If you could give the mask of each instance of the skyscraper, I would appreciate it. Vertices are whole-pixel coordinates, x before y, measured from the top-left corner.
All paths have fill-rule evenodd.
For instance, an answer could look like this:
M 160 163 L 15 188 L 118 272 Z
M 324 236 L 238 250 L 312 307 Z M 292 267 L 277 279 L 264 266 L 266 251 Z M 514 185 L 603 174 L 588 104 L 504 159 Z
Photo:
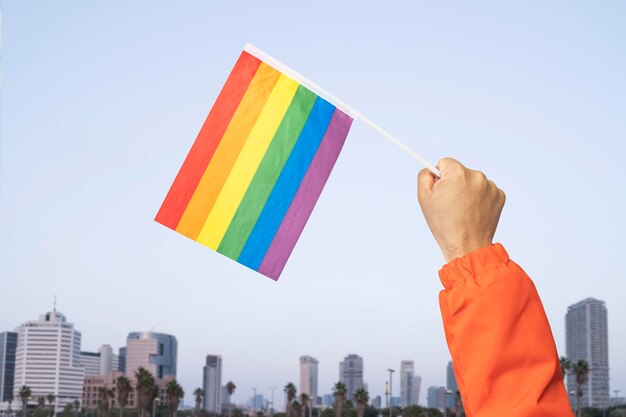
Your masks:
M 0 334 L 0 402 L 7 401 L 12 394 L 13 396 L 15 371 L 15 365 L 17 342 L 17 333 L 13 332 L 4 332 Z
M 126 372 L 126 347 L 120 347 L 118 351 L 118 356 L 119 360 L 118 367 L 117 371 L 124 373 Z
M 410 405 L 419 405 L 419 399 L 422 379 L 421 376 L 414 376 L 413 379 L 411 395 L 411 401 Z
M 128 335 L 127 340 L 125 363 L 125 373 L 132 377 L 137 369 L 142 367 L 149 371 L 157 378 L 161 379 L 168 375 L 176 377 L 177 351 L 177 342 L 176 337 L 168 334 L 158 333 L 149 331 L 147 332 L 133 332 Z
M 436 408 L 443 412 L 446 407 L 446 397 L 447 395 L 445 387 L 438 387 L 432 386 L 428 388 L 427 404 L 428 408 Z
M 566 356 L 573 364 L 581 359 L 586 360 L 591 370 L 589 376 L 588 381 L 583 387 L 583 395 L 580 403 L 587 407 L 607 407 L 609 402 L 609 383 L 607 311 L 604 301 L 591 298 L 587 298 L 579 302 L 569 306 L 566 315 Z M 575 378 L 568 375 L 567 380 L 568 391 L 576 390 L 576 383 Z
M 18 330 L 18 336 L 16 352 L 15 379 L 13 393 L 15 398 L 19 398 L 19 390 L 24 385 L 31 387 L 33 399 L 51 394 L 55 395 L 55 411 L 59 412 L 65 405 L 76 400 L 81 401 L 83 393 L 84 369 L 80 363 L 81 333 L 74 329 L 74 325 L 68 322 L 63 314 L 54 310 L 43 315 L 37 320 L 24 323 Z
M 447 407 L 451 409 L 456 409 L 456 393 L 459 389 L 454 374 L 453 365 L 451 361 L 449 361 L 447 366 L 446 373 L 446 389 L 452 393 L 448 396 L 447 403 Z
M 206 363 L 203 369 L 203 388 L 204 394 L 202 407 L 210 413 L 221 413 L 221 386 L 222 358 L 218 355 L 206 355 Z
M 412 389 L 414 377 L 414 361 L 410 360 L 402 360 L 400 368 L 400 407 L 406 407 L 413 404 L 412 399 Z
M 318 367 L 319 363 L 318 360 L 310 356 L 300 356 L 300 392 L 303 393 L 308 394 L 314 406 L 315 404 L 318 392 Z
M 348 354 L 340 364 L 339 381 L 346 385 L 346 399 L 351 401 L 356 389 L 364 388 L 363 375 L 363 369 L 364 367 L 363 358 L 355 354 Z

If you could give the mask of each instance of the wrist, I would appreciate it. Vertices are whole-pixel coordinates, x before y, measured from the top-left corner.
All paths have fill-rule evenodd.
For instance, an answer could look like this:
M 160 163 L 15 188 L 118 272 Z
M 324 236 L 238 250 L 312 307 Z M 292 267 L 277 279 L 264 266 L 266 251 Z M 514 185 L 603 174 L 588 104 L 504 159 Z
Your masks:
M 445 259 L 447 263 L 453 261 L 454 259 L 461 258 L 468 254 L 472 252 L 488 246 L 492 245 L 492 241 L 486 241 L 466 241 L 462 243 L 456 244 L 451 244 L 446 247 L 442 247 L 442 252 Z

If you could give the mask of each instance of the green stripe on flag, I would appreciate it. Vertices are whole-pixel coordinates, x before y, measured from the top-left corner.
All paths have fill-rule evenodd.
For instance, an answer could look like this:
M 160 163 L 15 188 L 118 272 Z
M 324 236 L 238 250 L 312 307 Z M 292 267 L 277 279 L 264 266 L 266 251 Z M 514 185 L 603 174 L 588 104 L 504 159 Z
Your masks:
M 308 118 L 317 96 L 303 86 L 299 86 L 293 99 L 243 198 L 217 250 L 224 255 L 236 260 L 239 256 L 274 186 Z

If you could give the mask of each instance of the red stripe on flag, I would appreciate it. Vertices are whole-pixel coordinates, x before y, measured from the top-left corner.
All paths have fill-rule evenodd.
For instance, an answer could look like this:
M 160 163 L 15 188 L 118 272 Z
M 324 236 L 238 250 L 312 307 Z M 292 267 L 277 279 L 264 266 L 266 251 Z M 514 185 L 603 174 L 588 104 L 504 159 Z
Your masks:
M 226 129 L 229 124 L 261 62 L 260 60 L 244 51 L 239 58 L 229 76 L 196 139 L 173 183 L 155 219 L 158 222 L 170 228 L 175 230 L 182 216 Z

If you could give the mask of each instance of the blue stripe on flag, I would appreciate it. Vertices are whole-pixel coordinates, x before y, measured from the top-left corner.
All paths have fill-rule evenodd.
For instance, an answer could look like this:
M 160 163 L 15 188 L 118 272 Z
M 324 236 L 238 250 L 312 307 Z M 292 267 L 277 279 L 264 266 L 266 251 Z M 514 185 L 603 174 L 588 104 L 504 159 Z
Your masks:
M 326 131 L 336 107 L 318 96 L 296 143 L 247 241 L 237 261 L 255 270 L 258 269 L 279 228 L 288 209 L 314 157 Z

